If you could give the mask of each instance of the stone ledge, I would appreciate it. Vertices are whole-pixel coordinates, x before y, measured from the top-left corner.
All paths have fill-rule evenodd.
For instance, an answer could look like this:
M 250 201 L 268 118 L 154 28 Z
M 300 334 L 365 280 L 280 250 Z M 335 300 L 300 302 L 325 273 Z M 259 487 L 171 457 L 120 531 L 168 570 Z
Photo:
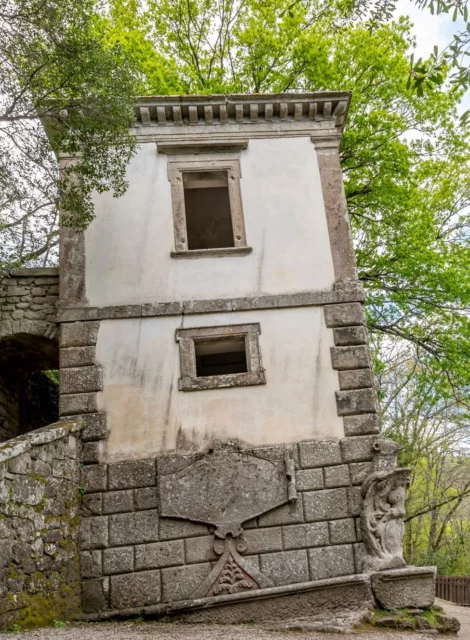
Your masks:
M 370 583 L 371 579 L 369 574 L 355 574 L 341 577 L 268 588 L 253 591 L 189 600 L 183 600 L 143 607 L 106 611 L 81 615 L 78 619 L 86 621 L 108 620 L 115 618 L 126 618 L 138 616 L 159 617 L 201 610 L 204 616 L 204 610 L 218 608 L 227 605 L 245 604 L 252 603 L 256 608 L 257 616 L 253 618 L 250 614 L 245 621 L 255 619 L 271 619 L 277 607 L 280 617 L 287 617 L 286 611 L 294 604 L 294 596 L 306 596 L 320 592 L 325 591 L 317 604 L 306 601 L 305 597 L 296 605 L 295 609 L 301 608 L 305 615 L 309 615 L 309 609 L 317 607 L 322 610 L 326 608 L 333 610 L 337 608 L 354 609 L 360 607 L 366 609 L 374 605 Z M 226 623 L 243 621 L 246 610 L 233 607 L 224 607 L 221 611 L 221 615 Z M 266 605 L 261 608 L 258 602 L 273 599 L 274 609 Z M 357 590 L 357 596 L 354 592 L 348 597 L 342 597 L 345 589 Z M 207 621 L 211 620 L 212 613 L 207 613 Z M 279 607 L 277 603 L 282 599 L 283 606 Z M 335 598 L 335 592 L 339 594 Z
M 24 453 L 33 447 L 43 445 L 59 439 L 70 433 L 78 433 L 84 426 L 82 422 L 78 420 L 72 421 L 60 421 L 10 440 L 0 446 L 0 463 Z
M 26 277 L 30 278 L 41 277 L 59 277 L 59 268 L 54 267 L 32 268 L 21 268 L 11 269 L 7 271 L 7 276 L 14 277 Z
M 92 307 L 64 308 L 59 313 L 59 322 L 66 323 L 110 319 L 165 316 L 174 315 L 208 313 L 216 313 L 221 310 L 228 311 L 237 311 L 259 309 L 286 308 L 308 306 L 334 305 L 340 303 L 358 303 L 357 313 L 363 315 L 362 304 L 358 304 L 364 300 L 364 292 L 359 282 L 357 286 L 344 286 L 336 285 L 333 290 L 325 291 L 310 291 L 287 294 L 248 296 L 240 298 L 227 298 L 203 300 L 188 300 L 180 302 L 172 301 L 165 302 L 145 303 L 138 305 L 120 305 L 108 307 Z M 86 344 L 95 344 L 96 336 L 94 341 L 86 342 L 71 341 L 63 342 L 61 346 L 82 346 Z M 354 324 L 353 318 L 350 324 Z

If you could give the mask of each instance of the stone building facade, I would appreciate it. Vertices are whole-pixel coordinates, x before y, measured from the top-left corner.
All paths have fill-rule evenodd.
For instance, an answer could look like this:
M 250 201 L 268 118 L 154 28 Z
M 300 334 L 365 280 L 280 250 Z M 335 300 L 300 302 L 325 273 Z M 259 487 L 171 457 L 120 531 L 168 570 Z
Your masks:
M 434 568 L 407 568 L 402 556 L 403 512 L 408 470 L 396 468 L 397 447 L 381 438 L 363 307 L 364 295 L 355 267 L 339 158 L 339 145 L 350 99 L 348 92 L 329 93 L 143 98 L 136 105 L 137 154 L 129 165 L 127 193 L 117 201 L 105 193 L 95 197 L 96 218 L 85 233 L 62 228 L 60 275 L 60 416 L 81 421 L 82 501 L 80 548 L 83 611 L 91 618 L 143 612 L 160 615 L 184 610 L 193 619 L 236 621 L 338 608 L 366 608 L 377 601 L 383 606 L 427 606 L 433 603 Z

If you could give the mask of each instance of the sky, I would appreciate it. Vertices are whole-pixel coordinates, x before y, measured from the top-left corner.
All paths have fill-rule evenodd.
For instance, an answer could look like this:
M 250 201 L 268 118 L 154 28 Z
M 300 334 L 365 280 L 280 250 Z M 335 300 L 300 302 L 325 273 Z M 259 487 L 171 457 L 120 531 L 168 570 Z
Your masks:
M 398 0 L 397 7 L 397 15 L 408 15 L 414 25 L 413 31 L 416 38 L 415 61 L 420 57 L 428 57 L 433 51 L 433 47 L 437 46 L 440 53 L 452 40 L 454 35 L 465 28 L 465 23 L 460 18 L 455 22 L 452 21 L 452 11 L 448 14 L 443 13 L 438 15 L 432 15 L 428 7 L 423 9 L 418 8 L 413 0 Z M 470 91 L 468 91 L 462 105 L 462 112 L 470 107 Z

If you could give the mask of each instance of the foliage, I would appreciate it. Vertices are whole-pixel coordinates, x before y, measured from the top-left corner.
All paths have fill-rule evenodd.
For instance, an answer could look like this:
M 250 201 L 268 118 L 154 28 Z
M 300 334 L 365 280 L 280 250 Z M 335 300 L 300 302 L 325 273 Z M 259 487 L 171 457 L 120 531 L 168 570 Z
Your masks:
M 135 93 L 135 75 L 121 46 L 104 43 L 96 26 L 98 6 L 95 0 L 69 0 L 66 4 L 60 0 L 6 0 L 0 9 L 0 230 L 3 241 L 0 247 L 0 265 L 17 265 L 41 259 L 46 264 L 57 243 L 58 202 L 68 214 L 63 223 L 79 228 L 87 225 L 93 216 L 92 191 L 111 190 L 118 197 L 126 189 L 125 169 L 134 149 L 134 141 L 127 130 L 132 116 L 132 104 Z M 77 163 L 64 161 L 60 177 L 55 155 L 60 151 L 64 158 L 79 152 L 81 160 Z M 45 134 L 43 124 L 49 129 L 49 140 Z
M 409 563 L 421 565 L 437 565 L 440 575 L 470 575 L 470 557 L 468 553 L 470 542 L 470 457 L 468 447 L 470 443 L 470 415 L 467 409 L 452 398 L 444 398 L 440 392 L 440 386 L 433 383 L 423 368 L 417 351 L 390 344 L 381 348 L 382 362 L 382 372 L 378 377 L 382 400 L 384 435 L 398 441 L 403 447 L 400 456 L 400 463 L 411 468 L 411 485 L 407 495 L 407 509 L 405 543 L 405 554 Z

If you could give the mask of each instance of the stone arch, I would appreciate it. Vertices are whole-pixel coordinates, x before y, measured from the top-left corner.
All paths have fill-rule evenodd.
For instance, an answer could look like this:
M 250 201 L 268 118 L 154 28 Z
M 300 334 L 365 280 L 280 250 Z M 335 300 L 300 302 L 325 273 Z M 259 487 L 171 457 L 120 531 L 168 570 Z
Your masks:
M 59 369 L 59 351 L 57 322 L 58 276 L 55 270 L 22 269 L 13 274 L 8 274 L 0 284 L 0 313 L 0 442 L 56 421 L 58 417 L 58 385 L 52 374 L 46 372 Z

